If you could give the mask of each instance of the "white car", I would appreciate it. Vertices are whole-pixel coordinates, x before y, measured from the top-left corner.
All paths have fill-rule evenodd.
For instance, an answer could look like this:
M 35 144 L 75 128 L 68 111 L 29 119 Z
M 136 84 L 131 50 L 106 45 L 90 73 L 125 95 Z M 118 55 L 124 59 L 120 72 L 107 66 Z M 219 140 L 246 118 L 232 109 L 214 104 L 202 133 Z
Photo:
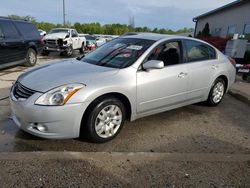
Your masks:
M 99 47 L 106 43 L 107 42 L 105 38 L 96 38 L 96 43 L 98 48 Z
M 105 44 L 94 51 L 81 58 L 66 60 L 38 67 L 21 75 L 12 87 L 10 95 L 13 121 L 23 130 L 39 137 L 52 139 L 67 138 L 76 138 L 82 135 L 87 135 L 92 142 L 106 142 L 118 135 L 126 119 L 132 121 L 147 116 L 184 106 L 204 101 L 211 106 L 216 106 L 222 101 L 223 97 L 235 80 L 235 72 L 234 61 L 226 56 L 209 44 L 202 41 L 191 38 L 177 36 L 146 33 L 120 37 Z
M 45 44 L 42 55 L 47 55 L 51 52 L 54 51 L 62 53 L 60 54 L 63 55 L 70 56 L 73 54 L 73 50 L 80 50 L 81 53 L 83 53 L 86 45 L 86 41 L 85 37 L 80 37 L 76 30 L 75 29 L 65 28 L 57 28 L 53 29 L 45 36 L 43 40 Z

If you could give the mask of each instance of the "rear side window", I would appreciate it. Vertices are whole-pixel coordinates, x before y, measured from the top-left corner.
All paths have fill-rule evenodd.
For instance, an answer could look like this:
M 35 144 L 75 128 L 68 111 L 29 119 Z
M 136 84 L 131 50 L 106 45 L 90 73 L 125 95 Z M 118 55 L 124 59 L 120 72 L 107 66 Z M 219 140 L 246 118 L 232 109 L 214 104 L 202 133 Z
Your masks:
M 187 62 L 205 61 L 206 60 L 216 59 L 216 53 L 214 49 L 208 45 L 197 41 L 185 40 L 187 41 L 184 41 L 186 49 Z
M 38 30 L 33 24 L 26 22 L 17 22 L 15 23 L 17 27 L 20 31 L 24 37 L 25 38 L 40 38 L 40 35 Z
M 20 37 L 20 35 L 12 22 L 13 21 L 1 20 L 0 21 L 0 35 L 2 34 L 7 39 L 19 39 Z

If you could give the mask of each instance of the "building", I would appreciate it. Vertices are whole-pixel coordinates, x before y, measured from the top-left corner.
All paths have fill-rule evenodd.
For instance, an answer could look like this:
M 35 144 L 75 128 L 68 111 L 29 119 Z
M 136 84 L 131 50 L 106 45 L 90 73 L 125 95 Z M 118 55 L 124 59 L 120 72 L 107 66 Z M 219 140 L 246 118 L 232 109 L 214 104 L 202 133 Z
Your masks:
M 211 11 L 201 15 L 194 18 L 193 21 L 196 22 L 195 32 L 195 36 L 197 36 L 200 31 L 202 31 L 206 24 L 207 23 L 209 23 L 210 29 L 210 34 L 213 36 L 223 37 L 224 38 L 228 36 L 232 36 L 233 34 L 237 34 L 242 35 L 243 33 L 246 37 L 246 38 L 250 40 L 250 0 L 238 0 L 224 6 Z

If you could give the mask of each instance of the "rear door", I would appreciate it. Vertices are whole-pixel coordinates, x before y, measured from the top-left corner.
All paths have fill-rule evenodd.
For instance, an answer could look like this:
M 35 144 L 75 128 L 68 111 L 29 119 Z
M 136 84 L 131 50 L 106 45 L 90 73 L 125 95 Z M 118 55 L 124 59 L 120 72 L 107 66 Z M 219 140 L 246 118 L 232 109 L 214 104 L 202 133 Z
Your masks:
M 1 49 L 3 49 L 3 52 L 1 52 L 1 59 L 3 60 L 2 64 L 4 64 L 22 60 L 24 59 L 25 44 L 23 39 L 21 35 L 16 28 L 12 20 L 0 20 L 0 28 L 2 29 L 3 35 L 4 36 L 1 41 Z
M 198 41 L 190 40 L 184 40 L 185 52 L 186 57 L 185 59 L 187 67 L 188 75 L 188 91 L 187 100 L 190 100 L 189 101 L 202 99 L 207 95 L 209 90 L 210 90 L 211 84 L 211 78 L 214 78 L 213 74 L 216 74 L 216 57 L 216 53 L 214 49 L 208 45 L 204 43 Z

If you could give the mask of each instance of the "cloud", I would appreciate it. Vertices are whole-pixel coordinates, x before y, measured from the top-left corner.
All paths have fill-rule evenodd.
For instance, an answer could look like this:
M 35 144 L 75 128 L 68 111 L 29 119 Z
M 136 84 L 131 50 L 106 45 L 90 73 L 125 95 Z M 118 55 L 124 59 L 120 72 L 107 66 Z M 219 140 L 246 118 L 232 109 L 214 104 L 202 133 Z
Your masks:
M 194 23 L 192 22 L 192 18 L 210 10 L 233 1 L 231 0 L 199 0 L 201 1 L 193 0 L 180 0 L 176 1 L 170 0 L 104 0 L 66 0 L 66 17 L 69 22 L 99 22 L 103 24 L 110 23 L 119 23 L 128 24 L 129 16 L 133 15 L 135 18 L 135 22 L 137 26 L 160 27 L 164 28 L 177 29 L 185 27 L 194 27 Z M 36 18 L 40 21 L 47 21 L 57 23 L 62 23 L 62 0 L 44 0 L 40 1 L 28 0 L 23 1 L 17 0 L 13 0 L 9 1 L 5 1 L 1 3 L 0 10 L 2 16 L 6 16 L 10 14 L 25 15 L 30 15 Z

